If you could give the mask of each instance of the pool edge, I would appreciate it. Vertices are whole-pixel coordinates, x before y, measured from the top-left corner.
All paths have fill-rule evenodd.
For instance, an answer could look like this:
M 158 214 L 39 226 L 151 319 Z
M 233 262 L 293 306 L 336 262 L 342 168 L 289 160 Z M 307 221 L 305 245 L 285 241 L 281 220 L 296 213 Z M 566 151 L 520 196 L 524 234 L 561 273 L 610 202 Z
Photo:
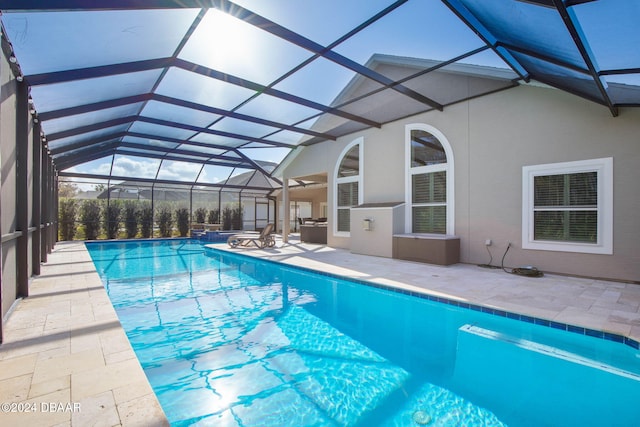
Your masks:
M 59 404 L 73 409 L 79 404 L 79 410 L 49 411 L 40 410 L 30 413 L 0 413 L 0 425 L 24 425 L 55 426 L 63 424 L 78 425 L 94 424 L 106 420 L 113 420 L 114 424 L 170 426 L 168 420 L 136 356 L 96 270 L 84 242 L 58 242 L 46 262 L 42 265 L 41 274 L 32 279 L 29 287 L 30 295 L 22 300 L 5 324 L 6 340 L 0 347 L 0 372 L 6 372 L 0 380 L 13 384 L 11 401 L 41 405 Z M 19 378 L 26 381 L 24 393 L 15 382 Z
M 276 260 L 261 256 L 255 256 L 249 253 L 229 250 L 209 244 L 204 244 L 205 250 L 217 251 L 221 253 L 240 256 L 250 259 L 256 259 L 297 269 L 351 282 L 427 300 L 481 312 L 501 317 L 505 317 L 522 322 L 535 324 L 576 334 L 589 336 L 626 345 L 640 351 L 640 342 L 633 338 L 615 332 L 600 330 L 552 320 L 534 316 L 496 308 L 476 303 L 470 303 L 450 298 L 435 295 L 427 289 L 421 288 L 408 284 L 403 285 L 413 289 L 406 289 L 373 281 L 344 276 L 338 274 Z

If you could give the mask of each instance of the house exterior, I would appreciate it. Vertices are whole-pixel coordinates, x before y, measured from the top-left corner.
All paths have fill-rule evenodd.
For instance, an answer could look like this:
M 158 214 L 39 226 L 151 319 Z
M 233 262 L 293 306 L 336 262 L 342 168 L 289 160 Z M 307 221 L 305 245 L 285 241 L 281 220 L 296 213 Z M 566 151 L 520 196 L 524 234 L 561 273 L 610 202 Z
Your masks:
M 393 232 L 438 234 L 460 237 L 460 262 L 474 264 L 487 264 L 491 252 L 494 265 L 499 265 L 504 253 L 504 267 L 534 266 L 543 271 L 571 275 L 640 282 L 640 225 L 638 221 L 640 194 L 637 187 L 640 177 L 640 109 L 622 108 L 616 118 L 602 106 L 568 93 L 537 83 L 508 85 L 509 76 L 484 66 L 459 66 L 432 72 L 426 84 L 435 84 L 434 91 L 447 93 L 447 88 L 460 92 L 442 111 L 432 110 L 414 114 L 386 123 L 382 127 L 359 130 L 333 141 L 317 141 L 294 152 L 276 171 L 280 177 L 291 179 L 312 175 L 326 176 L 327 188 L 328 246 L 354 250 L 354 239 L 362 237 L 363 224 L 354 220 L 354 207 L 396 204 L 402 207 L 393 217 L 391 226 L 378 222 L 379 228 Z M 402 73 L 403 69 L 415 67 L 417 61 L 382 57 L 379 66 Z M 386 254 L 393 240 L 386 234 L 372 239 L 369 245 L 385 247 Z M 358 91 L 359 81 L 354 81 L 341 98 Z M 376 231 L 376 213 L 371 211 L 369 217 Z M 621 87 L 617 90 L 638 90 L 635 86 Z

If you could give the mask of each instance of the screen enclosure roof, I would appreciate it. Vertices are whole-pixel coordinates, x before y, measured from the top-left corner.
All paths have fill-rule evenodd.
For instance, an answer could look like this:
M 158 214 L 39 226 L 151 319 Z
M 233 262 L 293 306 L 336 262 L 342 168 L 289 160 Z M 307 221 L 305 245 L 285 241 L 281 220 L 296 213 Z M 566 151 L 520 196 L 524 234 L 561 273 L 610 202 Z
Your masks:
M 269 192 L 282 184 L 270 174 L 293 148 L 325 141 L 428 110 L 442 110 L 455 102 L 535 80 L 601 104 L 616 117 L 619 108 L 640 106 L 640 2 L 612 0 L 349 0 L 298 1 L 288 0 L 47 0 L 0 0 L 2 15 L 2 47 L 16 77 L 29 85 L 32 107 L 60 175 L 101 179 L 155 181 Z M 466 92 L 456 90 L 461 75 L 485 81 Z

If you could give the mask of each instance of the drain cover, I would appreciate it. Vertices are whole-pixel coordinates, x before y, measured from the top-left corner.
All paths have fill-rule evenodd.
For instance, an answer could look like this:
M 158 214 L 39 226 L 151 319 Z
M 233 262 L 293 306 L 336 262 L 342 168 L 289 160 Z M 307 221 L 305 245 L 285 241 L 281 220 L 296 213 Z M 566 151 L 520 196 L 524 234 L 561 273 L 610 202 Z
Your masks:
M 414 412 L 413 417 L 412 417 L 415 423 L 419 425 L 426 425 L 430 423 L 432 419 L 432 417 L 426 412 L 421 410 L 417 410 L 419 411 Z

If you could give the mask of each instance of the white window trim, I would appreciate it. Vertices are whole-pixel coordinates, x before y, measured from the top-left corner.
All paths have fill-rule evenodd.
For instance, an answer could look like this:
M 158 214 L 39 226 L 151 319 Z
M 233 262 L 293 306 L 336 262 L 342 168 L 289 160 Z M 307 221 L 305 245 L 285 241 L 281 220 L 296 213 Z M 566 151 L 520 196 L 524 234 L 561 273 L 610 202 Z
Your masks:
M 447 200 L 446 204 L 447 214 L 447 218 L 446 235 L 455 235 L 455 226 L 454 161 L 453 150 L 447 139 L 442 132 L 430 125 L 419 123 L 405 125 L 405 207 L 405 233 L 412 233 L 412 176 L 415 174 L 421 174 L 442 171 L 446 171 L 447 189 Z M 447 164 L 440 164 L 416 167 L 411 167 L 411 130 L 422 130 L 430 133 L 436 137 L 444 148 L 447 159 Z
M 333 207 L 332 212 L 334 217 L 332 230 L 335 237 L 350 237 L 350 232 L 338 231 L 338 203 L 337 196 L 338 192 L 337 188 L 340 183 L 358 182 L 358 205 L 363 204 L 363 198 L 364 188 L 363 184 L 364 168 L 364 137 L 358 137 L 346 146 L 339 155 L 335 167 L 333 177 L 334 177 L 333 192 Z M 359 171 L 358 175 L 350 177 L 338 177 L 338 174 L 340 166 L 344 157 L 355 145 L 359 145 Z
M 601 254 L 613 254 L 613 157 L 596 159 L 548 164 L 525 166 L 523 168 L 522 188 L 523 192 L 522 225 L 522 245 L 523 249 L 584 253 Z M 590 172 L 596 171 L 598 175 L 598 235 L 596 244 L 574 242 L 534 240 L 534 177 L 538 176 L 577 173 Z

